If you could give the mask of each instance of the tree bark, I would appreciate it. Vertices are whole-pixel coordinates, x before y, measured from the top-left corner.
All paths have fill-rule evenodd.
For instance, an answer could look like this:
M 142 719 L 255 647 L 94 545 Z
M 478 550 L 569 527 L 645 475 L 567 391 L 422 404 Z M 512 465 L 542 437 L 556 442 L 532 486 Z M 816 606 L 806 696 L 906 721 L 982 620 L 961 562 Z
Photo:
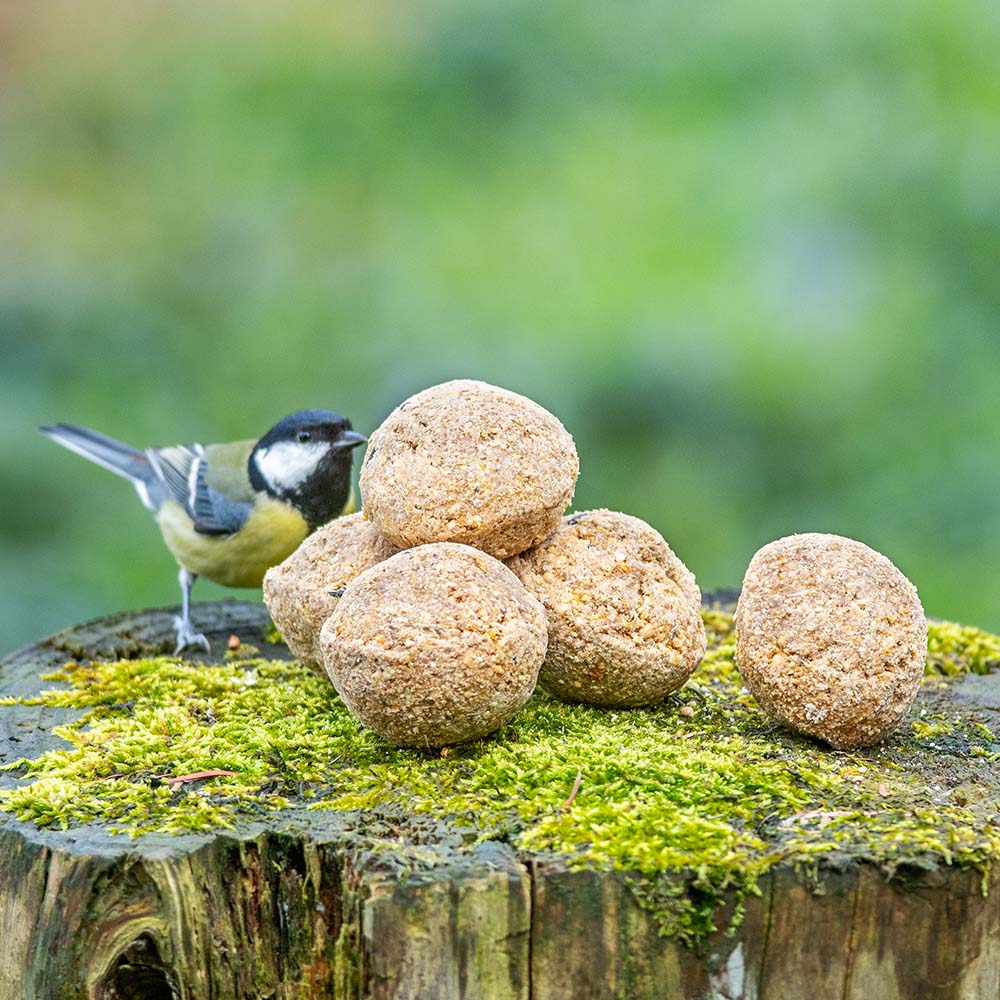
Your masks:
M 429 873 L 399 878 L 369 849 L 348 817 L 289 811 L 234 831 L 184 836 L 113 837 L 96 824 L 60 832 L 0 818 L 0 1000 L 284 1000 L 327 997 L 357 1000 L 627 1000 L 852 1000 L 975 1000 L 1000 997 L 1000 898 L 993 873 L 984 896 L 982 874 L 945 866 L 888 880 L 879 870 L 861 864 L 811 877 L 778 867 L 761 881 L 761 895 L 746 899 L 742 921 L 732 935 L 719 931 L 700 952 L 660 936 L 655 918 L 640 906 L 625 873 L 568 869 L 559 858 L 519 856 L 506 844 L 487 842 L 461 854 L 443 843 L 426 848 L 435 861 Z M 148 655 L 170 651 L 172 609 L 120 615 L 70 629 L 8 657 L 0 666 L 0 694 L 29 694 L 39 689 L 39 675 L 73 657 Z M 40 753 L 58 743 L 51 729 L 71 716 L 69 711 L 18 705 L 0 714 L 0 762 Z M 196 607 L 196 625 L 216 643 L 233 633 L 257 643 L 267 614 L 258 606 L 228 601 Z M 1000 676 L 958 682 L 955 694 L 1000 707 Z

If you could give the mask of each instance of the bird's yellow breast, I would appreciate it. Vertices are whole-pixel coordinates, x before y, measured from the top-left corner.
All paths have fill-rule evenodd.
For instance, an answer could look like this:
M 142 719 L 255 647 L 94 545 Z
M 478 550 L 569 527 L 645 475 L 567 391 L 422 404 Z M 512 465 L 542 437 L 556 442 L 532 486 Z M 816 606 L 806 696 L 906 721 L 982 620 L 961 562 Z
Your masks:
M 255 498 L 253 513 L 241 529 L 230 536 L 203 535 L 195 531 L 191 520 L 180 504 L 172 500 L 165 502 L 158 511 L 157 518 L 164 540 L 180 564 L 192 572 L 229 587 L 259 587 L 268 568 L 282 561 L 298 547 L 308 534 L 308 522 L 293 508 L 260 492 Z

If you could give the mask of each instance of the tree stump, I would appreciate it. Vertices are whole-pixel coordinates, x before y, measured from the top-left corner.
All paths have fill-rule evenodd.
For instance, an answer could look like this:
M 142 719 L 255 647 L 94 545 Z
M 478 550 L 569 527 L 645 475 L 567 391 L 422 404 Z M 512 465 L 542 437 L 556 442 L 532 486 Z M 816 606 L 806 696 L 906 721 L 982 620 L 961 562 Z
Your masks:
M 56 829 L 0 812 L 0 1000 L 221 1000 L 315 998 L 542 1000 L 725 998 L 729 1000 L 951 998 L 1000 997 L 1000 894 L 986 854 L 978 866 L 950 864 L 948 851 L 930 848 L 891 867 L 834 848 L 816 853 L 813 864 L 771 863 L 757 881 L 757 893 L 721 892 L 715 904 L 714 930 L 690 944 L 668 936 L 640 876 L 479 835 L 446 816 L 423 816 L 414 827 L 361 811 L 316 811 L 295 800 L 271 814 L 242 818 L 234 828 L 176 835 L 148 831 L 133 839 L 95 820 Z M 66 630 L 6 658 L 0 665 L 0 695 L 27 699 L 53 684 L 40 678 L 68 661 L 161 655 L 172 645 L 172 608 L 119 615 Z M 78 716 L 79 709 L 18 702 L 0 707 L 0 766 L 66 745 L 54 729 Z M 918 704 L 970 720 L 996 720 L 1000 707 L 1000 674 L 944 680 Z M 232 600 L 195 606 L 195 623 L 219 654 L 233 633 L 245 644 L 258 644 L 269 620 L 263 607 Z M 983 824 L 999 825 L 994 747 L 984 735 L 986 749 L 970 760 Z M 404 871 L 383 848 L 404 843 L 420 851 L 421 866 Z M 953 768 L 932 778 L 953 786 L 938 791 L 953 796 L 968 776 Z M 26 784 L 17 769 L 0 773 L 0 791 Z M 699 893 L 697 878 L 677 873 L 678 892 Z M 284 646 L 272 646 L 264 657 L 288 657 Z

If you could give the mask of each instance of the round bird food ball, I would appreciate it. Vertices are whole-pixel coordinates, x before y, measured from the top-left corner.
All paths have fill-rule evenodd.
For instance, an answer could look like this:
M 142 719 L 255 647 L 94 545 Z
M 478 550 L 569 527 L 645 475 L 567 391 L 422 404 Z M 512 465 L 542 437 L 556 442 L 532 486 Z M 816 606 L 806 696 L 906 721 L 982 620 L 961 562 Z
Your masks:
M 701 595 L 694 576 L 655 529 L 638 518 L 606 509 L 572 514 L 541 545 L 507 562 L 529 590 L 544 603 L 549 629 L 548 652 L 538 680 L 541 686 L 560 699 L 617 707 L 648 705 L 658 702 L 688 679 L 706 652 L 706 635 L 701 613 Z
M 360 476 L 360 486 L 365 514 L 389 541 L 404 548 L 432 542 L 449 541 L 472 545 L 502 559 L 536 545 L 556 527 L 573 494 L 580 466 L 573 439 L 556 417 L 528 398 L 482 382 L 459 379 L 431 387 L 402 402 L 370 437 Z
M 396 547 L 385 541 L 360 512 L 336 519 L 316 530 L 285 560 L 267 571 L 263 584 L 264 601 L 274 622 L 292 653 L 321 676 L 326 677 L 319 645 L 319 631 L 338 603 L 338 592 L 357 576 L 399 551 Z
M 403 551 L 369 570 L 348 585 L 332 616 L 321 629 L 321 644 L 325 665 L 332 682 L 353 714 L 383 738 L 399 746 L 440 746 L 484 736 L 509 721 L 532 695 L 546 650 L 545 612 L 507 567 L 474 547 L 440 542 Z
M 735 616 L 736 662 L 748 690 L 770 716 L 798 732 L 815 736 L 842 750 L 879 743 L 904 717 L 918 690 L 928 649 L 926 619 L 915 587 L 885 556 L 857 541 L 830 534 L 804 533 L 773 541 L 755 554 L 746 573 Z

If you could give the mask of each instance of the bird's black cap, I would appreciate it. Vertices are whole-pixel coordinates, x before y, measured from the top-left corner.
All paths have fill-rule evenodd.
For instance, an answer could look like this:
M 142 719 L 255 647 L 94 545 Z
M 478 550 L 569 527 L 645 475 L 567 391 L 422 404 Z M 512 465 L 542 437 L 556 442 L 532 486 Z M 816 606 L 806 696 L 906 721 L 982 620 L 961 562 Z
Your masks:
M 350 420 L 335 411 L 319 409 L 303 409 L 288 415 L 271 427 L 257 443 L 257 448 L 267 447 L 279 441 L 290 440 L 298 440 L 298 434 L 305 432 L 314 435 L 316 440 L 335 441 L 343 435 L 345 431 L 351 431 L 351 424 Z M 361 444 L 365 439 L 360 435 L 356 435 L 356 442 L 352 431 L 351 440 L 353 444 Z

